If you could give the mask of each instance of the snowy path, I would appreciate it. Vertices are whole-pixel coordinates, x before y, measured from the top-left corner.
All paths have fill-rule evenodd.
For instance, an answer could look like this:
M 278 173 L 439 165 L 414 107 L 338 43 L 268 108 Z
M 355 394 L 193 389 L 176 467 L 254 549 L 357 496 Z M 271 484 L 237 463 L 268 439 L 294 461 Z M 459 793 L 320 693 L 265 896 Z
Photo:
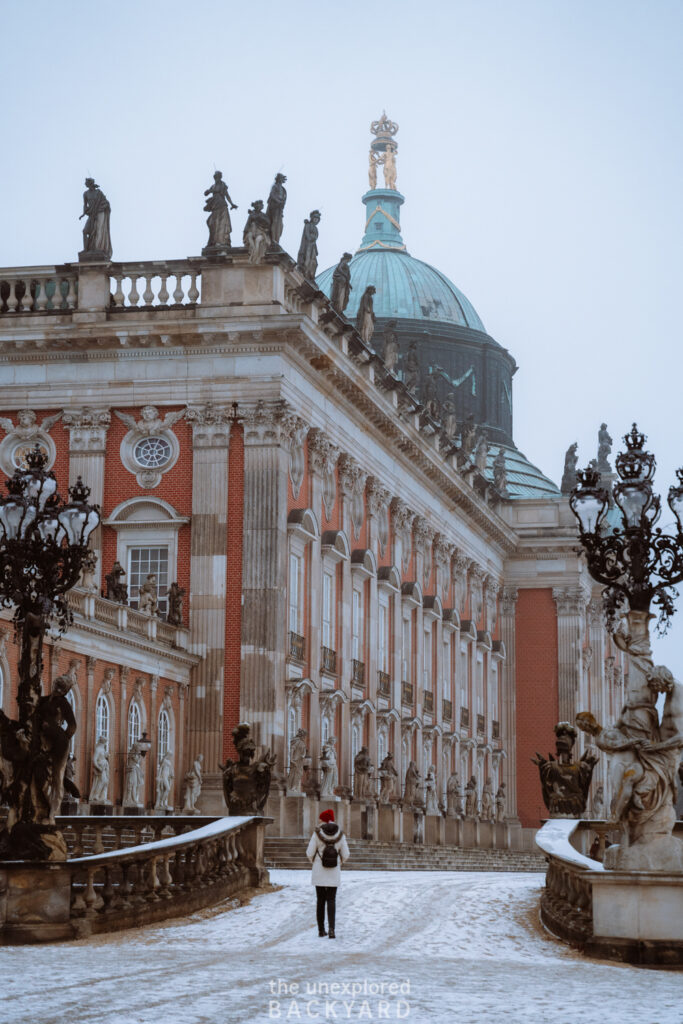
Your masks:
M 260 1024 L 267 1021 L 404 1020 L 411 1024 L 627 1024 L 681 1024 L 683 1020 L 683 974 L 619 966 L 586 959 L 549 939 L 538 926 L 537 909 L 541 874 L 346 872 L 338 898 L 337 941 L 318 938 L 314 920 L 314 895 L 307 872 L 272 871 L 270 880 L 285 887 L 279 892 L 257 896 L 250 905 L 204 918 L 200 915 L 159 926 L 76 943 L 0 949 L 2 1024 Z M 318 985 L 335 983 L 347 989 L 325 998 Z M 277 994 L 278 980 L 289 987 Z M 353 985 L 367 987 L 353 996 Z

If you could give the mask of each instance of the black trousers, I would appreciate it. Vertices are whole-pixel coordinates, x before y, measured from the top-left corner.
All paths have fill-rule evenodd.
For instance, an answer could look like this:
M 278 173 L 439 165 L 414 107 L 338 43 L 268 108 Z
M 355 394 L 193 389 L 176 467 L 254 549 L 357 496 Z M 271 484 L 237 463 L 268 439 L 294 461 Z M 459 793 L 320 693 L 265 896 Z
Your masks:
M 328 928 L 334 930 L 335 926 L 336 894 L 337 890 L 337 886 L 316 886 L 317 902 L 317 922 L 319 931 L 324 931 L 325 925 L 325 907 L 327 907 Z

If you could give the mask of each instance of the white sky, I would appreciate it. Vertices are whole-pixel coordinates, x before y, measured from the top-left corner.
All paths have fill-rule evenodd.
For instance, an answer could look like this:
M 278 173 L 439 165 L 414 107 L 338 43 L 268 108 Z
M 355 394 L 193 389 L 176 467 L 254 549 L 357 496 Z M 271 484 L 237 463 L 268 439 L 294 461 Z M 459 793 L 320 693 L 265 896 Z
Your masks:
M 391 3 L 251 0 L 250 4 L 207 0 L 122 0 L 116 4 L 1 0 L 3 57 L 0 69 L 3 157 L 0 161 L 0 266 L 74 261 L 81 244 L 81 200 L 84 176 L 94 175 L 112 203 L 112 236 L 115 260 L 196 256 L 207 239 L 202 197 L 216 167 L 222 170 L 238 208 L 232 219 L 239 240 L 249 202 L 266 196 L 276 170 L 289 175 L 283 246 L 296 255 L 303 217 L 314 207 L 321 208 L 320 269 L 357 245 L 362 233 L 369 125 L 384 109 L 399 124 L 398 187 L 404 194 L 403 233 L 410 252 L 443 270 L 471 299 L 490 333 L 513 353 L 520 367 L 514 383 L 515 441 L 528 457 L 559 482 L 566 446 L 578 440 L 582 465 L 596 454 L 598 425 L 605 419 L 616 441 L 636 419 L 659 458 L 658 487 L 665 494 L 683 460 L 683 436 L 678 421 L 683 363 L 678 305 L 683 229 L 682 175 L 683 7 L 678 0 L 507 0 L 395 0 Z M 683 677 L 683 610 L 656 655 Z

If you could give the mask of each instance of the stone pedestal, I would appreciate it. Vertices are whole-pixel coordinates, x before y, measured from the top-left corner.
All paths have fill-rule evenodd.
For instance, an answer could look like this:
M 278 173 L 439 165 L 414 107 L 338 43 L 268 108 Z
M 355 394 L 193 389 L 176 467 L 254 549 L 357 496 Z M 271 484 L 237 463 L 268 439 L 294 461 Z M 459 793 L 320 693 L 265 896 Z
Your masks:
M 394 805 L 382 804 L 378 806 L 378 833 L 376 838 L 382 842 L 400 842 L 402 833 L 401 824 L 401 814 L 399 808 Z
M 446 845 L 452 846 L 456 846 L 460 845 L 460 823 L 459 819 L 452 817 L 447 817 L 444 821 L 444 841 Z
M 90 806 L 89 813 L 94 816 L 113 816 L 114 810 L 113 806 L 110 804 L 91 804 Z M 65 814 L 70 812 L 61 812 Z
M 477 846 L 486 849 L 491 849 L 494 845 L 494 836 L 495 824 L 489 821 L 480 821 L 478 824 L 478 829 Z
M 223 794 L 222 777 L 219 773 L 213 773 L 211 774 L 204 774 L 202 781 L 202 787 L 200 795 L 197 802 L 200 814 L 210 816 L 226 816 L 228 813 Z
M 479 823 L 477 819 L 471 818 L 464 818 L 461 823 L 461 845 L 466 848 L 473 848 L 478 846 L 479 832 Z
M 126 806 L 124 805 L 122 809 L 122 814 L 125 816 L 138 816 L 147 814 L 144 807 L 138 806 Z
M 44 863 L 21 866 L 0 863 L 0 931 L 3 943 L 26 943 L 73 938 L 73 929 L 70 923 L 71 884 L 71 871 L 63 865 Z
M 425 815 L 424 820 L 425 824 L 424 833 L 424 840 L 425 844 L 431 846 L 443 844 L 441 833 L 441 828 L 443 820 L 441 816 L 435 815 Z

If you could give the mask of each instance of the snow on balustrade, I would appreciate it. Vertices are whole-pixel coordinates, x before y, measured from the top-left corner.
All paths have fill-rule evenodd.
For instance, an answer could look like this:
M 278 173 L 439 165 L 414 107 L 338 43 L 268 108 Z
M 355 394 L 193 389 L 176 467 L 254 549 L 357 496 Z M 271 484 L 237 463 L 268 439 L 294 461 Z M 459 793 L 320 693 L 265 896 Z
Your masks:
M 71 270 L 62 272 L 53 267 L 31 267 L 27 268 L 8 268 L 0 269 L 0 314 L 12 314 L 48 312 L 56 313 L 75 309 L 77 305 L 78 284 L 76 272 Z
M 201 269 L 193 266 L 188 262 L 153 263 L 124 264 L 111 274 L 112 305 L 116 308 L 139 308 L 196 305 L 201 297 L 199 288 Z

